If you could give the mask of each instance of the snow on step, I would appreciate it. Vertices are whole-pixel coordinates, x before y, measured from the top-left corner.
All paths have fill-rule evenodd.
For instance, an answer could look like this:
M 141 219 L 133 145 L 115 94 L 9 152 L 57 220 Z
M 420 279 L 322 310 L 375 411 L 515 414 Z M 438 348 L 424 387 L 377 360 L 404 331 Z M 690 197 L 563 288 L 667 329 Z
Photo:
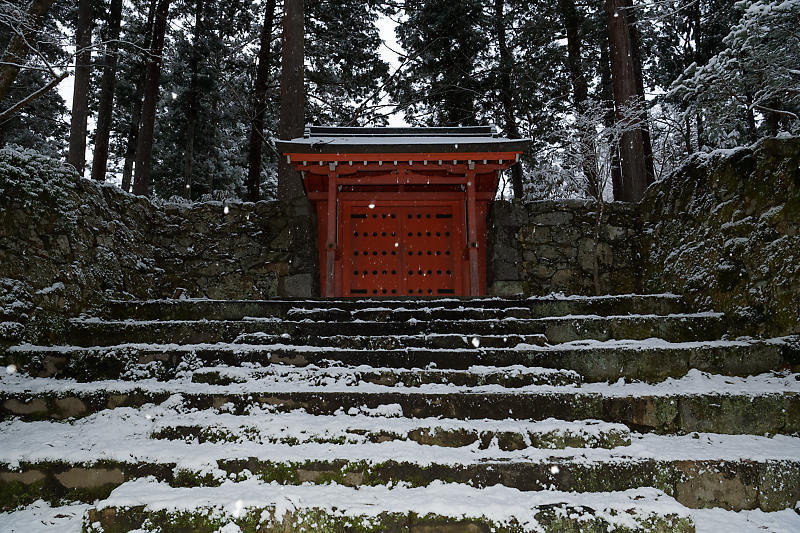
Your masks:
M 344 365 L 357 366 L 366 364 L 400 369 L 437 368 L 466 370 L 476 366 L 510 367 L 515 366 L 540 366 L 578 372 L 584 381 L 616 381 L 621 377 L 635 380 L 656 381 L 683 375 L 691 368 L 731 375 L 753 375 L 783 367 L 789 363 L 792 338 L 760 340 L 713 341 L 672 343 L 660 339 L 597 341 L 577 341 L 549 346 L 525 344 L 521 336 L 470 337 L 428 334 L 409 337 L 318 337 L 292 339 L 289 335 L 245 334 L 253 344 L 153 344 L 139 343 L 89 347 L 20 345 L 11 347 L 5 357 L 4 365 L 15 364 L 21 371 L 44 377 L 71 377 L 83 380 L 119 377 L 132 367 L 158 361 L 163 367 L 163 376 L 171 376 L 184 361 L 193 360 L 212 365 L 240 365 L 247 362 L 262 364 L 273 362 L 294 366 L 316 365 L 320 367 Z M 496 348 L 497 344 L 508 344 L 516 348 Z M 570 382 L 574 381 L 570 374 L 564 376 Z
M 311 365 L 299 369 L 284 365 L 270 365 L 263 367 L 244 363 L 241 367 L 218 366 L 203 367 L 193 371 L 191 377 L 192 382 L 224 384 L 229 383 L 243 383 L 254 380 L 272 380 L 328 386 L 344 383 L 350 386 L 369 383 L 390 387 L 419 388 L 432 384 L 473 387 L 496 385 L 509 388 L 520 388 L 536 385 L 579 385 L 581 381 L 580 375 L 573 371 L 520 366 L 502 367 L 473 366 L 464 371 L 456 370 L 442 370 L 434 368 L 403 370 L 362 365 L 357 367 L 318 367 Z M 149 377 L 144 369 L 138 377 Z
M 535 422 L 512 420 L 489 420 L 421 419 L 403 418 L 399 406 L 386 406 L 380 410 L 363 409 L 370 417 L 353 407 L 346 415 L 310 415 L 301 411 L 278 414 L 262 408 L 254 409 L 247 415 L 239 416 L 212 410 L 195 411 L 183 414 L 178 422 L 158 420 L 153 424 L 153 438 L 182 439 L 188 442 L 241 442 L 298 444 L 311 442 L 324 443 L 354 444 L 395 440 L 412 441 L 425 445 L 459 447 L 477 444 L 483 449 L 493 447 L 505 450 L 528 448 L 602 447 L 607 448 L 630 444 L 630 433 L 625 425 L 591 420 L 574 422 L 551 419 Z
M 591 312 L 602 314 L 647 312 L 664 313 L 686 311 L 686 304 L 680 296 L 666 295 L 631 295 L 584 297 L 566 297 L 562 295 L 524 299 L 481 298 L 467 300 L 459 299 L 408 300 L 272 300 L 265 301 L 188 299 L 181 300 L 110 301 L 106 317 L 167 318 L 216 318 L 239 319 L 244 316 L 279 316 L 285 318 L 288 312 L 303 313 L 318 313 L 330 311 L 337 313 L 357 312 L 361 311 L 385 313 L 397 310 L 425 312 L 430 309 L 461 310 L 499 310 L 514 307 L 526 309 L 537 316 L 550 316 Z
M 653 522 L 658 522 L 659 531 L 688 532 L 693 531 L 690 513 L 673 499 L 654 489 L 643 489 L 607 493 L 573 494 L 550 491 L 527 493 L 500 486 L 478 489 L 463 485 L 437 482 L 421 488 L 393 487 L 363 487 L 358 490 L 334 484 L 319 486 L 283 486 L 250 480 L 238 483 L 226 483 L 219 487 L 173 488 L 153 480 L 144 479 L 127 483 L 114 490 L 108 499 L 97 503 L 94 508 L 98 511 L 89 514 L 101 523 L 88 529 L 90 533 L 102 533 L 103 510 L 144 506 L 147 514 L 165 510 L 168 516 L 182 512 L 206 514 L 213 524 L 206 532 L 259 514 L 263 525 L 293 527 L 287 531 L 317 530 L 323 525 L 347 524 L 365 531 L 380 531 L 396 522 L 405 523 L 410 511 L 420 517 L 419 524 L 443 525 L 460 520 L 474 521 L 490 527 L 519 524 L 523 531 L 540 531 L 558 520 L 574 522 L 578 531 L 596 520 L 610 529 L 623 528 L 639 531 L 656 531 Z
M 131 342 L 135 339 L 153 342 L 164 340 L 195 342 L 231 341 L 243 334 L 262 332 L 273 334 L 287 333 L 294 336 L 370 335 L 412 335 L 422 333 L 466 334 L 471 335 L 516 334 L 544 334 L 550 342 L 565 342 L 582 339 L 608 340 L 614 338 L 642 339 L 656 336 L 673 342 L 717 339 L 725 332 L 723 316 L 717 313 L 682 313 L 665 315 L 614 315 L 610 316 L 580 315 L 532 319 L 446 320 L 391 322 L 370 321 L 316 322 L 309 319 L 298 321 L 281 320 L 275 317 L 260 318 L 254 317 L 248 320 L 104 320 L 92 318 L 71 319 L 68 334 L 75 344 Z
M 31 377 L 18 373 L 0 375 L 0 395 L 29 394 L 57 394 L 130 393 L 134 392 L 233 395 L 250 395 L 288 393 L 361 393 L 365 394 L 398 393 L 407 395 L 424 394 L 497 394 L 512 392 L 516 394 L 581 395 L 611 398 L 632 397 L 657 397 L 707 395 L 751 396 L 800 394 L 800 374 L 783 371 L 742 377 L 713 374 L 693 369 L 681 378 L 668 378 L 660 383 L 626 382 L 623 378 L 614 383 L 595 383 L 560 385 L 528 385 L 510 389 L 498 384 L 463 386 L 447 383 L 428 383 L 417 386 L 393 386 L 353 380 L 354 372 L 350 369 L 327 368 L 321 373 L 318 367 L 294 367 L 279 365 L 271 365 L 251 371 L 247 368 L 222 367 L 224 371 L 242 378 L 237 382 L 222 385 L 193 382 L 191 372 L 182 372 L 176 379 L 165 381 L 149 378 L 134 382 L 122 380 L 100 380 L 82 383 L 72 379 L 55 380 L 48 378 Z M 486 371 L 491 367 L 476 367 L 476 372 Z M 511 372 L 539 371 L 519 368 Z
M 0 512 L 0 521 L 3 533 L 51 533 L 55 531 L 62 533 L 83 533 L 82 527 L 83 519 L 87 512 L 92 506 L 85 503 L 76 503 L 65 505 L 52 506 L 43 500 L 38 500 L 30 505 L 10 512 Z
M 694 521 L 696 533 L 786 533 L 800 531 L 800 514 L 792 509 L 770 512 L 751 510 L 735 512 L 717 508 L 711 509 L 690 509 L 686 511 Z M 99 509 L 91 504 L 77 503 L 66 505 L 53 506 L 41 500 L 26 507 L 10 512 L 0 512 L 0 521 L 6 533 L 50 533 L 55 530 L 64 533 L 82 533 L 83 518 L 90 508 Z M 226 502 L 216 501 L 211 504 L 224 506 Z M 234 511 L 237 506 L 238 498 L 232 505 Z M 634 503 L 642 501 L 633 496 Z M 625 491 L 634 495 L 635 490 Z M 154 501 L 150 499 L 151 509 Z
M 423 333 L 415 335 L 339 335 L 304 337 L 294 336 L 287 333 L 280 335 L 261 332 L 239 334 L 232 342 L 236 344 L 255 345 L 283 345 L 289 348 L 293 346 L 316 346 L 337 349 L 363 349 L 367 350 L 408 349 L 433 349 L 474 350 L 490 348 L 515 348 L 521 346 L 544 346 L 547 342 L 546 336 L 539 334 L 504 334 L 500 335 L 482 334 Z
M 389 460 L 425 466 L 433 464 L 454 465 L 482 464 L 488 461 L 536 463 L 550 465 L 555 462 L 580 464 L 609 463 L 627 464 L 637 461 L 800 461 L 800 438 L 781 435 L 770 437 L 701 433 L 679 436 L 632 433 L 630 444 L 609 449 L 587 448 L 501 450 L 496 444 L 483 450 L 478 442 L 462 448 L 422 445 L 414 441 L 395 440 L 383 442 L 344 443 L 334 446 L 329 443 L 307 442 L 301 446 L 244 440 L 233 445 L 226 442 L 187 442 L 179 440 L 153 440 L 152 434 L 162 428 L 210 420 L 219 413 L 218 423 L 235 425 L 236 421 L 251 421 L 250 417 L 234 417 L 226 413 L 226 405 L 217 410 L 195 411 L 184 407 L 181 397 L 177 395 L 161 405 L 148 405 L 138 409 L 124 407 L 100 412 L 68 423 L 47 421 L 25 422 L 14 420 L 0 422 L 0 462 L 14 468 L 26 462 L 64 461 L 68 463 L 91 463 L 104 460 L 161 464 L 173 463 L 190 470 L 204 470 L 222 460 L 235 460 L 248 457 L 262 457 L 284 462 L 338 460 L 378 464 Z M 425 420 L 397 417 L 397 408 L 385 406 L 379 410 L 364 409 L 353 415 L 343 413 L 329 417 L 321 417 L 319 429 L 306 428 L 310 435 L 325 430 L 325 421 L 338 430 L 388 427 L 409 428 Z M 271 430 L 279 434 L 284 426 L 288 435 L 302 433 L 306 420 L 318 420 L 302 412 L 276 413 L 265 407 L 252 410 L 251 417 L 263 416 L 263 426 L 275 425 Z M 498 421 L 468 421 L 476 427 L 503 427 Z M 461 421 L 443 419 L 435 421 L 443 427 L 463 427 Z M 537 424 L 510 422 L 512 428 L 536 428 Z M 558 421 L 544 421 L 539 428 L 562 424 Z M 581 423 L 561 425 L 566 429 L 580 427 Z M 596 430 L 618 426 L 597 424 Z M 588 422 L 582 429 L 592 431 Z

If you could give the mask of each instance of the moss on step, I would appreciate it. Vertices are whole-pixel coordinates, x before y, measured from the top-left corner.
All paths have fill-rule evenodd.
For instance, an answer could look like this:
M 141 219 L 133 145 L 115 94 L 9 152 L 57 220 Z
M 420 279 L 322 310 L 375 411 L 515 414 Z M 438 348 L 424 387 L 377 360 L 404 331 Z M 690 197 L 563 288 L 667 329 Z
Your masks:
M 0 510 L 7 510 L 31 503 L 39 499 L 54 503 L 63 500 L 90 502 L 107 497 L 114 488 L 131 479 L 152 476 L 159 480 L 172 481 L 174 464 L 164 463 L 128 463 L 104 460 L 91 463 L 71 463 L 56 461 L 44 461 L 33 463 L 23 462 L 18 467 L 10 468 L 6 465 L 0 465 Z
M 609 492 L 641 487 L 655 487 L 674 497 L 681 503 L 690 507 L 714 506 L 737 510 L 759 508 L 769 511 L 790 508 L 800 499 L 800 463 L 791 461 L 674 461 L 638 460 L 582 463 L 567 459 L 555 459 L 550 463 L 502 462 L 459 465 L 432 464 L 424 465 L 391 461 L 376 463 L 344 460 L 293 462 L 274 462 L 251 459 L 219 461 L 217 466 L 226 474 L 220 477 L 211 475 L 206 471 L 174 470 L 175 465 L 150 463 L 130 464 L 107 461 L 90 464 L 43 463 L 25 464 L 15 470 L 5 468 L 0 471 L 0 508 L 9 509 L 40 499 L 55 502 L 62 498 L 88 502 L 107 496 L 111 490 L 125 481 L 150 476 L 178 487 L 218 486 L 224 479 L 240 481 L 254 475 L 261 480 L 286 485 L 335 483 L 347 486 L 367 486 L 390 485 L 402 482 L 411 487 L 421 487 L 437 481 L 467 484 L 478 488 L 501 484 L 524 491 L 557 490 L 580 492 Z
M 370 516 L 346 516 L 342 513 L 316 509 L 295 509 L 277 517 L 275 507 L 248 509 L 236 517 L 218 508 L 202 508 L 191 511 L 148 510 L 144 507 L 90 509 L 84 522 L 83 533 L 125 533 L 134 529 L 149 532 L 170 533 L 214 533 L 232 522 L 244 533 L 297 533 L 311 531 L 319 533 L 534 533 L 606 533 L 612 529 L 616 533 L 694 533 L 694 526 L 690 518 L 670 514 L 637 516 L 636 511 L 626 511 L 624 523 L 637 522 L 633 527 L 622 526 L 612 517 L 596 516 L 596 510 L 559 504 L 545 507 L 535 515 L 536 524 L 522 525 L 515 519 L 498 522 L 485 517 L 450 517 L 433 514 L 420 516 L 415 513 L 382 513 Z

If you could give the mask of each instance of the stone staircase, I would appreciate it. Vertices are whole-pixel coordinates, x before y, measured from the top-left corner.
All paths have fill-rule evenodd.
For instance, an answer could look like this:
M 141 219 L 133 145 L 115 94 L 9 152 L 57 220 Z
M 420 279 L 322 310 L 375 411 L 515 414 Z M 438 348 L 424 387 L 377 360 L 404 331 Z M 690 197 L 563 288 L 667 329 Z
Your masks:
M 671 294 L 517 299 L 212 301 L 206 300 L 114 301 L 93 316 L 73 319 L 45 345 L 14 345 L 1 356 L 8 371 L 0 378 L 0 504 L 0 531 L 36 531 L 32 524 L 91 532 L 148 531 L 297 532 L 301 531 L 526 532 L 713 532 L 716 523 L 753 525 L 752 531 L 789 531 L 800 526 L 795 509 L 800 496 L 800 392 L 797 339 L 728 339 L 723 314 L 693 312 L 681 298 Z

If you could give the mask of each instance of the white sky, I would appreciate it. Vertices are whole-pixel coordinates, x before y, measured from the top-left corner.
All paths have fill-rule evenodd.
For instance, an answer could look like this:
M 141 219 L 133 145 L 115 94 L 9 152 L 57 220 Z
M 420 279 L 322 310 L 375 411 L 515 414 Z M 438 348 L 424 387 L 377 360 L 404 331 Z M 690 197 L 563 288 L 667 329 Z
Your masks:
M 390 18 L 382 15 L 377 22 L 380 37 L 384 43 L 379 50 L 381 58 L 389 64 L 389 70 L 391 74 L 398 68 L 400 62 L 397 51 L 402 52 L 402 48 L 398 42 L 395 31 L 397 24 Z M 393 113 L 389 118 L 389 126 L 407 126 L 409 125 L 405 120 L 402 113 Z M 388 103 L 388 99 L 384 97 L 382 103 Z

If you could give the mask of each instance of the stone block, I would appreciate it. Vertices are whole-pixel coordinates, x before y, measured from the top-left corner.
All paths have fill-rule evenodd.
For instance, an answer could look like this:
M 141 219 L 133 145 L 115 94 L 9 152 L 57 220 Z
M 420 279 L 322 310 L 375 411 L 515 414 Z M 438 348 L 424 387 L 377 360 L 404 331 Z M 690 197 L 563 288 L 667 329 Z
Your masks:
M 552 231 L 552 242 L 565 245 L 576 246 L 577 241 L 582 237 L 591 234 L 591 230 L 587 228 L 585 230 L 578 227 L 570 226 L 563 226 L 565 227 L 553 228 Z
M 574 270 L 568 269 L 562 269 L 555 272 L 551 278 L 551 291 L 567 291 L 578 282 L 580 278 L 580 274 Z
M 515 247 L 495 244 L 491 249 L 489 260 L 490 260 L 491 264 L 502 262 L 513 263 L 520 259 L 520 252 L 519 245 Z
M 489 295 L 494 296 L 513 296 L 525 293 L 524 286 L 521 281 L 507 281 L 504 280 L 500 281 L 493 281 L 488 288 Z
M 489 216 L 492 228 L 511 227 L 519 227 L 527 224 L 529 219 L 527 211 L 523 205 L 517 201 L 512 202 L 506 201 L 497 201 L 492 204 Z
M 314 296 L 315 283 L 314 275 L 309 273 L 297 274 L 281 278 L 278 291 L 280 296 L 285 297 L 310 297 Z
M 578 251 L 578 263 L 583 271 L 588 272 L 593 272 L 594 268 L 594 240 L 590 238 L 585 238 L 580 240 Z M 597 245 L 598 268 L 603 268 L 610 267 L 613 263 L 613 252 L 610 245 L 601 241 Z
M 122 471 L 118 468 L 109 469 L 105 468 L 86 468 L 76 467 L 54 475 L 63 487 L 70 489 L 88 489 L 102 487 L 108 485 L 117 485 L 121 484 L 125 481 L 125 477 Z
M 566 225 L 572 222 L 575 216 L 571 212 L 561 211 L 554 211 L 549 213 L 544 213 L 531 217 L 530 224 L 548 226 L 557 226 Z
M 614 242 L 617 241 L 621 241 L 627 238 L 629 234 L 629 229 L 625 227 L 610 225 L 602 225 L 600 233 L 602 239 Z
M 547 264 L 541 263 L 534 263 L 525 270 L 530 275 L 539 279 L 548 280 L 552 277 L 555 272 L 555 268 Z
M 521 228 L 519 234 L 519 240 L 524 243 L 531 244 L 542 244 L 551 242 L 553 233 L 550 227 L 542 226 L 528 225 Z
M 491 274 L 492 280 L 517 281 L 521 279 L 519 263 L 513 262 L 498 261 L 492 263 Z

